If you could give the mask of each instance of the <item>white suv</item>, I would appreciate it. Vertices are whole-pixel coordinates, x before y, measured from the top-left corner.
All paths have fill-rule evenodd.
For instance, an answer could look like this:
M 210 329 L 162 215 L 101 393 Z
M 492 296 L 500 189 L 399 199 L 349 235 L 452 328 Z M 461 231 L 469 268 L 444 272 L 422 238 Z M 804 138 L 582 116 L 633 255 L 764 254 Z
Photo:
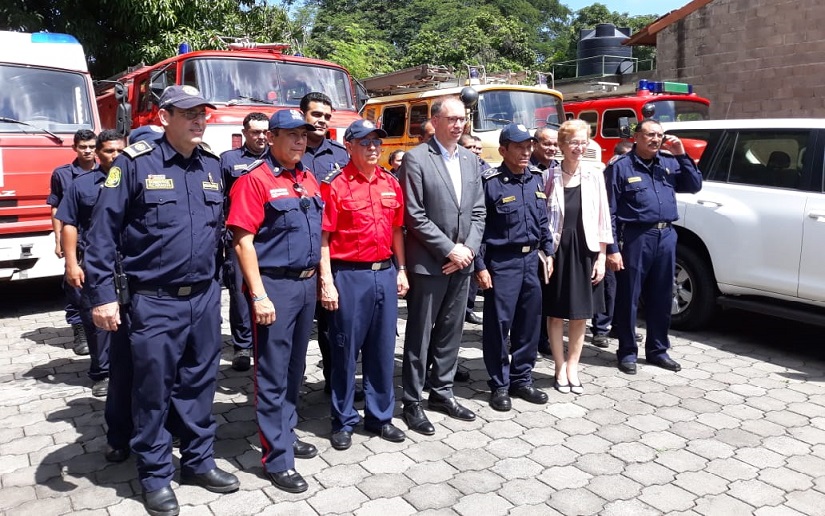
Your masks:
M 665 131 L 682 138 L 690 155 L 696 159 L 704 178 L 702 190 L 696 194 L 677 194 L 680 219 L 675 223 L 678 234 L 677 263 L 671 326 L 680 329 L 699 329 L 710 323 L 718 304 L 818 324 L 825 325 L 825 175 L 825 119 L 754 119 L 687 122 L 663 124 Z

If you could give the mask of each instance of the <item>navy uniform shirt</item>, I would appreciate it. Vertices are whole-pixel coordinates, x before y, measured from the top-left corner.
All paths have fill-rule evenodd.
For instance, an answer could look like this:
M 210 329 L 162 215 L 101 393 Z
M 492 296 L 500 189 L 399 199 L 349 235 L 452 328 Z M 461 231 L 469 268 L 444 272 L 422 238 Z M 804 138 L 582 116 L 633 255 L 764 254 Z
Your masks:
M 662 222 L 672 222 L 678 219 L 678 214 L 675 193 L 696 193 L 701 189 L 702 177 L 692 158 L 686 154 L 675 156 L 668 153 L 658 152 L 648 164 L 636 154 L 634 149 L 609 164 L 605 172 L 607 193 L 613 224 L 614 242 L 618 242 L 616 227 L 626 223 L 651 224 Z M 608 244 L 607 253 L 612 254 L 619 251 L 618 244 Z
M 316 148 L 307 147 L 306 152 L 301 159 L 301 163 L 310 170 L 318 177 L 324 177 L 330 172 L 334 170 L 336 163 L 339 168 L 343 168 L 349 161 L 349 156 L 344 146 L 336 141 L 331 139 L 325 138 L 321 144 Z
M 52 174 L 50 182 L 50 194 L 47 198 L 47 204 L 55 208 L 57 208 L 62 200 L 70 185 L 77 177 L 88 172 L 80 167 L 76 158 L 72 163 L 61 166 L 55 169 Z
M 486 214 L 482 251 L 477 255 L 475 261 L 477 270 L 485 270 L 486 266 L 483 262 L 483 255 L 497 249 L 503 249 L 519 251 L 524 247 L 541 250 L 548 256 L 553 256 L 553 242 L 549 227 L 546 197 L 540 171 L 529 166 L 523 174 L 513 174 L 504 163 L 496 168 L 488 170 L 483 177 L 483 184 Z
M 124 271 L 131 281 L 149 285 L 166 286 L 187 285 L 215 278 L 224 199 L 219 157 L 202 146 L 195 148 L 189 158 L 185 158 L 172 148 L 165 136 L 156 143 L 139 142 L 128 147 L 115 161 L 105 181 L 92 216 L 92 224 L 87 238 L 86 275 L 92 307 L 116 301 L 113 272 L 119 241 Z
M 227 197 L 235 180 L 246 172 L 247 168 L 256 160 L 269 154 L 269 149 L 267 145 L 262 153 L 254 153 L 247 148 L 245 144 L 237 149 L 233 149 L 223 152 L 220 156 L 220 163 L 223 181 Z
M 97 166 L 95 169 L 79 176 L 73 181 L 60 204 L 54 218 L 61 220 L 64 224 L 76 227 L 78 231 L 78 246 L 79 250 L 85 250 L 85 238 L 91 224 L 92 213 L 107 174 Z

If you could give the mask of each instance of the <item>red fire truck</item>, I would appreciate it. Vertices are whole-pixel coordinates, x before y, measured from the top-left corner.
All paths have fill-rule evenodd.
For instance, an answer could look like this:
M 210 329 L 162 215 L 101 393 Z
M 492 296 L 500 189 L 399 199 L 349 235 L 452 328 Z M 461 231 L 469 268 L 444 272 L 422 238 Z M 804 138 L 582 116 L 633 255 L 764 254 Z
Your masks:
M 216 109 L 210 112 L 203 140 L 219 153 L 242 145 L 242 120 L 249 112 L 258 111 L 269 115 L 281 109 L 298 109 L 300 100 L 306 93 L 316 91 L 323 92 L 331 98 L 335 110 L 330 125 L 330 137 L 341 141 L 346 127 L 358 117 L 356 105 L 357 99 L 353 80 L 346 69 L 333 63 L 284 53 L 289 45 L 278 43 L 266 43 L 242 42 L 229 44 L 229 50 L 189 51 L 181 44 L 181 53 L 153 65 L 135 67 L 106 81 L 99 81 L 97 100 L 103 127 L 117 129 L 124 133 L 139 126 L 158 123 L 157 102 L 164 88 L 174 84 L 195 86 Z
M 73 36 L 55 33 L 24 33 L 0 31 L 0 148 L 0 281 L 18 280 L 63 274 L 63 262 L 54 255 L 55 244 L 50 217 L 50 207 L 46 204 L 52 171 L 59 166 L 70 162 L 76 157 L 71 148 L 75 132 L 81 129 L 100 130 L 92 83 L 82 46 Z
M 602 149 L 601 155 L 605 164 L 613 155 L 613 149 L 618 142 L 631 136 L 625 131 L 643 118 L 653 118 L 661 122 L 704 120 L 709 118 L 709 100 L 694 93 L 692 85 L 683 83 L 640 80 L 634 93 L 627 94 L 621 91 L 618 84 L 602 83 L 606 91 L 565 94 L 564 108 L 566 119 L 580 118 L 590 124 L 592 137 Z

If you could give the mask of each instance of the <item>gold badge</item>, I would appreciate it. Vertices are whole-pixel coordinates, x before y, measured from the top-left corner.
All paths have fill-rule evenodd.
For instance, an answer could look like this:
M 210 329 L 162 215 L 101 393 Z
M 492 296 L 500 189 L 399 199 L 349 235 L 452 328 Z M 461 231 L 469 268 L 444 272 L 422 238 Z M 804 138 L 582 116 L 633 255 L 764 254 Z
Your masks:
M 104 186 L 108 188 L 114 188 L 120 185 L 121 178 L 122 174 L 120 168 L 115 166 L 110 168 L 109 173 L 105 181 Z
M 150 177 L 145 180 L 145 188 L 148 190 L 169 190 L 174 189 L 173 179 L 157 178 Z
M 544 192 L 536 191 L 536 197 L 538 198 L 545 199 L 547 198 Z
M 516 196 L 507 196 L 509 197 L 505 197 L 502 199 L 502 203 L 507 203 L 512 202 L 516 200 Z

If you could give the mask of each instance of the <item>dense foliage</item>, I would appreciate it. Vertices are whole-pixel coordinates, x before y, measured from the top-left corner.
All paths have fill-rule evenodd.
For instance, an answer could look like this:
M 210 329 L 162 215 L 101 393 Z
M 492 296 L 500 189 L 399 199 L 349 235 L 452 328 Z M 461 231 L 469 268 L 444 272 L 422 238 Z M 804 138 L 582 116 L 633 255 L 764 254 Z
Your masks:
M 283 41 L 291 43 L 294 51 L 340 63 L 359 78 L 425 63 L 442 64 L 455 66 L 484 65 L 488 71 L 546 71 L 551 63 L 574 59 L 579 30 L 607 22 L 637 30 L 655 19 L 654 15 L 631 17 L 625 13 L 612 12 L 599 3 L 574 12 L 556 0 L 287 0 L 41 0 L 6 0 L 0 8 L 0 29 L 11 30 L 66 32 L 75 35 L 83 44 L 89 56 L 92 73 L 98 78 L 107 77 L 139 62 L 155 62 L 175 53 L 180 42 L 186 41 L 194 49 L 223 48 L 226 38 L 246 37 L 254 41 Z M 651 58 L 652 49 L 635 49 L 638 58 Z

